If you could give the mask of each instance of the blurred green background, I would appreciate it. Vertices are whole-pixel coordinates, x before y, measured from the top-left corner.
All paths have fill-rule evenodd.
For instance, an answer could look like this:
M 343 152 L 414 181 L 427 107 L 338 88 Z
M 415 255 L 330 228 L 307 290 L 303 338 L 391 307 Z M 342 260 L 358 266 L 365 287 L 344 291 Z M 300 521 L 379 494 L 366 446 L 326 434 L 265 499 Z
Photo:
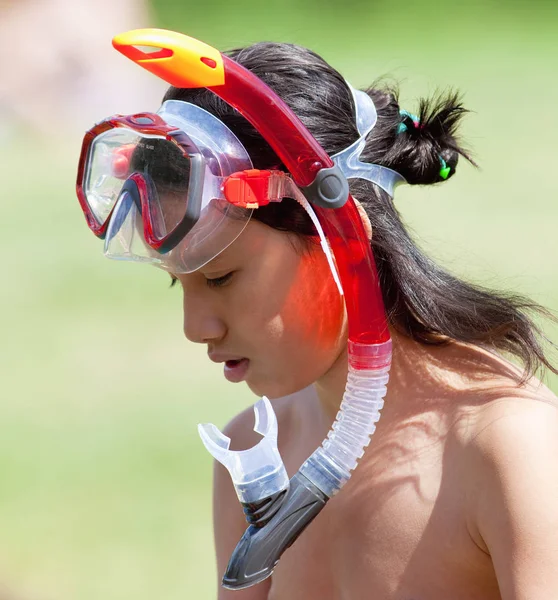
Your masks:
M 101 245 L 87 229 L 73 191 L 79 144 L 54 136 L 44 139 L 29 134 L 1 139 L 2 217 L 0 224 L 3 265 L 0 305 L 2 340 L 0 351 L 0 579 L 21 598 L 68 600 L 212 599 L 216 597 L 211 524 L 211 460 L 197 437 L 196 423 L 210 421 L 221 426 L 254 399 L 244 387 L 225 383 L 219 366 L 208 362 L 204 349 L 185 342 L 181 329 L 181 292 L 168 289 L 169 277 L 156 269 L 107 261 L 101 255 Z M 555 163 L 558 134 L 558 13 L 554 2 L 495 2 L 461 3 L 307 0 L 260 3 L 250 0 L 197 3 L 153 0 L 151 24 L 185 32 L 223 50 L 262 40 L 290 41 L 313 48 L 357 86 L 365 86 L 383 74 L 401 83 L 402 106 L 413 112 L 420 96 L 449 85 L 464 90 L 466 106 L 473 111 L 464 124 L 463 136 L 483 169 L 477 170 L 463 162 L 451 182 L 433 188 L 399 188 L 396 203 L 422 246 L 456 273 L 489 286 L 525 294 L 556 311 L 558 307 L 558 188 Z M 547 384 L 558 393 L 558 377 L 546 377 Z M 555 342 L 558 334 L 547 322 L 544 329 Z

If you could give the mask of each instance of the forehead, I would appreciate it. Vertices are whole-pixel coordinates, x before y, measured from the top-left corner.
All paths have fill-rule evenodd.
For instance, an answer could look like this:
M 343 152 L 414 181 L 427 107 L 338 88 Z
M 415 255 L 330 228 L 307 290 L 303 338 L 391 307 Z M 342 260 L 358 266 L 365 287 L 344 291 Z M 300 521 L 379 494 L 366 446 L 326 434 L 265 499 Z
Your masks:
M 206 265 L 212 268 L 217 267 L 231 259 L 242 259 L 247 260 L 253 258 L 269 256 L 271 254 L 281 254 L 287 252 L 295 252 L 295 246 L 293 243 L 298 236 L 291 233 L 277 230 L 252 218 L 244 230 L 235 241 L 216 257 Z

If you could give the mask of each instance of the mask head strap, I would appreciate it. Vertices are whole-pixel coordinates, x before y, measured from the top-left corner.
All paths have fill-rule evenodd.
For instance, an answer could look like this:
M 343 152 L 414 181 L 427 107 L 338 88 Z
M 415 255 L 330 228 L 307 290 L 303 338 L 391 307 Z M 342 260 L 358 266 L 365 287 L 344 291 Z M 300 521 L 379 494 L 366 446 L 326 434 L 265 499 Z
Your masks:
M 348 179 L 360 178 L 372 182 L 381 188 L 392 197 L 397 186 L 402 183 L 406 183 L 405 177 L 393 170 L 376 164 L 361 162 L 360 157 L 366 143 L 366 137 L 377 123 L 377 113 L 373 100 L 367 93 L 355 89 L 347 82 L 348 87 L 351 91 L 355 108 L 357 127 L 360 137 L 348 147 L 342 151 L 332 156 L 334 161 Z

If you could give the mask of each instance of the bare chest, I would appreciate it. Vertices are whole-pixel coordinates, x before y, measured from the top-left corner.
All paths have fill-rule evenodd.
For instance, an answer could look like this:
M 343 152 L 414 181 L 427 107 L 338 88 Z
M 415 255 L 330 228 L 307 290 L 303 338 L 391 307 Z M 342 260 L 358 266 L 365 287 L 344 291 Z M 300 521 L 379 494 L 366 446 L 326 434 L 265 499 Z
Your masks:
M 269 600 L 372 600 L 499 600 L 500 596 L 490 558 L 480 551 L 470 538 L 467 527 L 458 461 L 448 440 L 427 432 L 397 430 L 375 436 L 363 460 L 341 493 L 329 501 L 324 509 L 290 549 L 285 552 L 273 575 Z M 310 435 L 282 451 L 287 468 L 291 475 L 321 441 L 319 432 L 315 437 Z

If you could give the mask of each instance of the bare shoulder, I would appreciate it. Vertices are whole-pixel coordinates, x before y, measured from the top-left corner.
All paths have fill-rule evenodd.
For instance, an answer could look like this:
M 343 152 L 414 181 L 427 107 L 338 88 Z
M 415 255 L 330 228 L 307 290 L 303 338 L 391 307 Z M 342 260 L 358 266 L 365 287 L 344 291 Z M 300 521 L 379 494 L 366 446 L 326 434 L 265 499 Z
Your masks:
M 469 447 L 474 454 L 480 452 L 483 457 L 495 461 L 506 460 L 512 453 L 511 445 L 526 454 L 529 449 L 533 450 L 535 445 L 545 439 L 545 433 L 553 432 L 558 442 L 558 399 L 552 391 L 539 381 L 534 378 L 521 386 L 512 386 L 508 388 L 500 383 L 497 386 L 497 398 L 491 395 L 487 402 L 480 407 L 471 423 L 469 431 Z
M 534 431 L 546 423 L 558 419 L 558 398 L 544 383 L 533 376 L 524 381 L 522 372 L 519 367 L 503 358 L 483 351 L 476 351 L 477 369 L 474 375 L 467 378 L 471 390 L 472 408 L 469 412 L 467 422 L 466 445 L 474 450 L 486 451 L 490 447 L 495 451 L 505 452 L 507 444 L 511 442 L 509 436 L 514 435 L 516 444 L 528 435 L 536 435 Z M 519 425 L 523 433 L 514 430 Z
M 551 419 L 558 418 L 558 398 L 548 387 L 535 377 L 530 378 L 524 382 L 519 382 L 517 377 L 511 377 L 506 372 L 497 374 L 493 379 L 486 382 L 480 391 L 481 395 L 475 417 L 470 432 L 470 439 L 472 444 L 477 446 L 483 442 L 492 435 L 496 435 L 511 426 L 515 422 L 523 422 L 526 430 L 528 422 L 534 427 L 539 422 Z M 515 365 L 510 367 L 506 365 L 503 369 L 516 369 Z
M 522 384 L 518 381 L 519 369 L 503 360 L 491 365 L 493 376 L 486 379 L 474 392 L 476 396 L 475 408 L 469 414 L 463 448 L 464 484 L 468 500 L 469 529 L 473 539 L 482 550 L 492 555 L 496 548 L 493 538 L 492 524 L 499 523 L 501 532 L 508 528 L 510 546 L 518 541 L 518 532 L 541 526 L 529 506 L 541 506 L 542 498 L 552 498 L 553 503 L 557 496 L 549 493 L 549 482 L 557 481 L 558 471 L 555 458 L 558 453 L 558 397 L 534 376 Z
M 525 380 L 521 368 L 503 357 L 478 347 L 461 344 L 453 344 L 444 356 L 448 375 L 454 393 L 453 397 L 458 405 L 463 408 L 462 412 L 467 423 L 465 441 L 475 441 L 480 433 L 502 418 L 517 414 L 533 414 L 533 418 L 539 415 L 558 410 L 558 397 L 541 381 L 534 375 Z
M 466 452 L 466 477 L 468 496 L 468 526 L 472 538 L 480 549 L 490 555 L 503 597 L 517 598 L 554 597 L 558 594 L 558 504 L 558 402 L 556 396 L 537 382 L 528 382 L 521 391 L 492 402 L 482 409 Z

